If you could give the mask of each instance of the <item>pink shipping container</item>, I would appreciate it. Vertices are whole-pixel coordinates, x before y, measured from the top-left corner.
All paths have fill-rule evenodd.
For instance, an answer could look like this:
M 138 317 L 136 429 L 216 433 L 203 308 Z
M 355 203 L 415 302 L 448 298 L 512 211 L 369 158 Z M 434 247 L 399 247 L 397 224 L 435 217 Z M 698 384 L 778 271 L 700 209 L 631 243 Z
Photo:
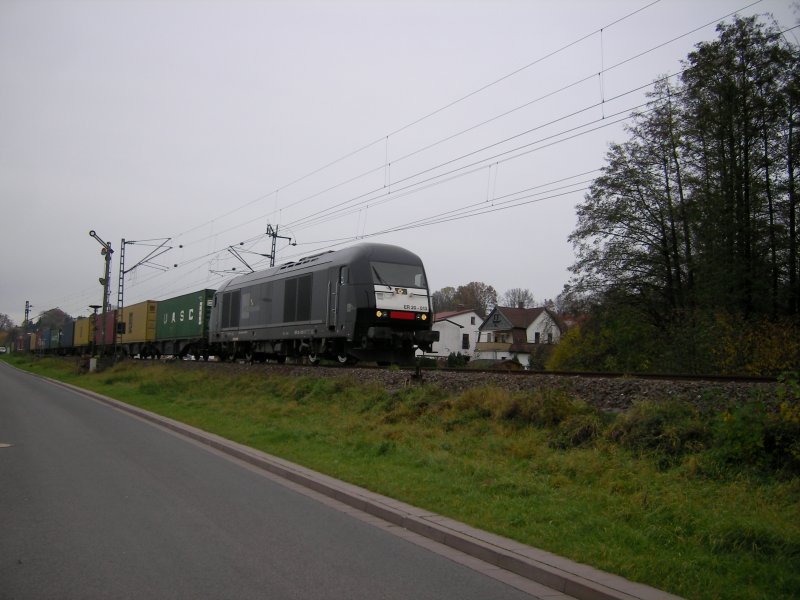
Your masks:
M 104 344 L 110 353 L 115 341 L 116 310 L 110 310 L 105 315 L 105 327 L 103 327 L 103 314 L 96 315 L 94 331 L 94 341 L 99 350 Z

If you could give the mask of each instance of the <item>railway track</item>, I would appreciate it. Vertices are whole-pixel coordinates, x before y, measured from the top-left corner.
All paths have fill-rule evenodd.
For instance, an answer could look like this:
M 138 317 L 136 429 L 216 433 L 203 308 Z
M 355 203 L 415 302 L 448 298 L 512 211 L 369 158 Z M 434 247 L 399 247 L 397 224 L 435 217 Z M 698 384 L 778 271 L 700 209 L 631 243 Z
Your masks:
M 502 388 L 514 393 L 536 393 L 543 390 L 556 391 L 606 410 L 625 410 L 637 401 L 675 399 L 691 402 L 699 406 L 725 407 L 729 402 L 743 402 L 756 397 L 770 403 L 777 399 L 778 382 L 776 378 L 760 377 L 731 377 L 657 374 L 640 374 L 585 372 L 551 372 L 461 369 L 428 369 L 364 366 L 346 367 L 335 365 L 301 365 L 265 363 L 252 364 L 185 361 L 171 363 L 180 368 L 210 368 L 228 372 L 256 373 L 260 371 L 283 376 L 296 376 L 349 377 L 360 383 L 375 385 L 389 392 L 395 392 L 420 383 L 439 387 L 453 394 L 459 394 L 473 388 L 488 387 Z
M 286 362 L 280 363 L 269 361 L 262 362 L 226 361 L 179 360 L 172 357 L 164 357 L 155 361 L 178 365 L 217 365 L 220 369 L 252 368 L 270 369 L 284 373 L 294 371 L 351 373 L 368 372 L 399 372 L 413 375 L 422 380 L 428 375 L 441 373 L 456 374 L 471 378 L 501 375 L 518 378 L 551 378 L 662 381 L 757 384 L 773 384 L 778 382 L 778 376 L 768 376 L 651 373 L 588 371 L 538 371 L 510 368 L 477 369 L 473 368 L 439 368 L 424 366 L 380 366 L 373 364 L 343 365 L 332 362 L 323 362 L 315 364 Z M 124 359 L 144 363 L 153 362 L 149 359 Z M 114 359 L 106 359 L 111 363 Z
M 779 380 L 774 376 L 712 375 L 610 372 L 590 371 L 534 371 L 518 369 L 487 369 L 453 368 L 442 369 L 427 367 L 410 366 L 398 367 L 386 367 L 368 364 L 354 366 L 338 365 L 333 363 L 313 365 L 285 363 L 239 363 L 211 363 L 216 364 L 242 365 L 265 368 L 274 368 L 283 371 L 294 369 L 308 369 L 320 371 L 348 372 L 375 371 L 412 373 L 423 380 L 427 374 L 438 373 L 448 373 L 461 374 L 467 377 L 475 377 L 500 374 L 518 378 L 534 377 L 601 379 L 635 379 L 657 381 L 707 382 L 722 383 L 775 383 Z

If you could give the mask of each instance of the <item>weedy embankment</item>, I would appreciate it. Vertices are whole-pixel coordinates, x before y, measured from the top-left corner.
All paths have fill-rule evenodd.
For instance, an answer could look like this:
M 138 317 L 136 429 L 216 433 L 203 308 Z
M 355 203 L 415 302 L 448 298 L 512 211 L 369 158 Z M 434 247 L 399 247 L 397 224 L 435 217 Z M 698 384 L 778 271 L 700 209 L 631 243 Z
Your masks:
M 432 386 L 409 386 L 389 392 L 376 383 L 364 384 L 347 375 L 332 377 L 265 375 L 264 371 L 230 374 L 199 369 L 176 369 L 169 365 L 126 362 L 98 374 L 78 375 L 71 362 L 13 358 L 17 365 L 83 386 L 401 500 L 547 550 L 689 598 L 750 599 L 796 598 L 800 593 L 800 391 L 796 377 L 786 376 L 775 399 L 753 399 L 708 410 L 680 401 L 642 402 L 619 414 L 606 413 L 572 400 L 565 392 L 542 389 L 516 392 L 487 386 L 451 393 Z

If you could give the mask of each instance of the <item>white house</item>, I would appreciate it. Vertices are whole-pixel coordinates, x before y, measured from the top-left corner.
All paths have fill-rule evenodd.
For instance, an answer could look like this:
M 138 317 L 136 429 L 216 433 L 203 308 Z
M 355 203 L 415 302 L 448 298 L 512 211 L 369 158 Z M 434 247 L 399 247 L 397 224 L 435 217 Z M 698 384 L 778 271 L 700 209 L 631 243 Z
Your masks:
M 442 357 L 447 358 L 451 353 L 469 357 L 473 357 L 475 347 L 479 339 L 479 329 L 483 320 L 476 311 L 469 309 L 435 313 L 432 329 L 440 333 L 440 340 L 434 343 L 432 353 Z
M 516 357 L 522 366 L 528 367 L 531 351 L 539 344 L 557 344 L 565 328 L 556 314 L 544 307 L 532 308 L 519 308 L 495 307 L 481 325 L 479 341 L 476 345 L 474 359 L 512 360 Z

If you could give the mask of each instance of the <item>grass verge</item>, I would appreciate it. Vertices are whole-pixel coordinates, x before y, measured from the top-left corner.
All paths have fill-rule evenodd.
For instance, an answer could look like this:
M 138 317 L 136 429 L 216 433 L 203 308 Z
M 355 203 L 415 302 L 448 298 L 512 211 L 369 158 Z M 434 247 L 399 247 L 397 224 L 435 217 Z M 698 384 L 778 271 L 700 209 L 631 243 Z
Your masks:
M 205 369 L 180 369 L 173 365 L 126 362 L 98 374 L 79 375 L 73 361 L 16 357 L 4 359 L 20 367 L 84 387 L 223 436 L 378 492 L 595 567 L 692 599 L 787 599 L 800 597 L 800 480 L 792 468 L 797 397 L 784 398 L 775 418 L 762 420 L 761 443 L 744 424 L 755 422 L 753 406 L 723 412 L 718 419 L 678 405 L 641 406 L 618 417 L 598 413 L 561 395 L 536 391 L 523 395 L 487 387 L 452 396 L 435 387 L 409 387 L 392 392 L 347 377 L 324 378 L 270 376 L 261 370 L 233 375 Z M 765 452 L 777 444 L 783 453 Z

